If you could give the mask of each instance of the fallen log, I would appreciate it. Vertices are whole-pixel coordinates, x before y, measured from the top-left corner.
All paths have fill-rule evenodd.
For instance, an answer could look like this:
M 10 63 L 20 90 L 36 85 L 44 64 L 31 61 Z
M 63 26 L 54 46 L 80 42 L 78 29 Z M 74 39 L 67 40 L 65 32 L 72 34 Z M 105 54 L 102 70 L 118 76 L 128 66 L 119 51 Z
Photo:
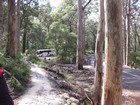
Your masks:
M 45 70 L 52 72 L 58 75 L 59 77 L 64 78 L 65 78 L 65 75 L 59 72 L 61 71 L 57 70 L 54 70 L 48 67 L 46 67 Z

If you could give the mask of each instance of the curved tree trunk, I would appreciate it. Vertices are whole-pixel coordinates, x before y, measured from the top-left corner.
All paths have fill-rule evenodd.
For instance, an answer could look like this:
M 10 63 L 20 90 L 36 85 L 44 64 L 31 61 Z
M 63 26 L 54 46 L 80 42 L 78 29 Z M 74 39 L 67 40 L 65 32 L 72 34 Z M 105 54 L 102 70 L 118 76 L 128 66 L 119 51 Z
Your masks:
M 102 103 L 102 105 L 121 105 L 122 103 L 122 98 L 121 100 L 122 94 L 122 83 L 121 85 L 122 79 L 122 63 L 123 59 L 122 52 L 123 54 L 122 47 L 122 8 L 121 1 L 123 0 L 105 0 L 105 65 L 106 63 L 105 68 L 104 79 L 103 86 Z
M 97 105 L 101 105 L 101 100 L 102 88 L 101 90 L 102 82 L 102 55 L 103 51 L 102 53 L 103 48 L 104 36 L 104 26 L 105 28 L 104 23 L 104 0 L 100 0 L 100 15 L 99 24 L 98 28 L 96 41 L 95 54 L 96 63 L 95 66 L 95 77 L 94 92 L 94 96 L 95 96 L 93 100 L 94 100 L 94 104 Z

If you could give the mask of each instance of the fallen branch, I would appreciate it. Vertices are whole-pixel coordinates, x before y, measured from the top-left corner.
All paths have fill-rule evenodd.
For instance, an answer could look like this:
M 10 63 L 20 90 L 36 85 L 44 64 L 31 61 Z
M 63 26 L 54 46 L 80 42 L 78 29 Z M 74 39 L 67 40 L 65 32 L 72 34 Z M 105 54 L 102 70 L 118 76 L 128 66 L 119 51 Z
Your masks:
M 85 94 L 88 100 L 90 101 L 91 105 L 94 105 L 94 103 L 91 97 L 88 96 L 90 95 L 87 95 L 86 91 Z
M 79 86 L 79 87 L 81 90 L 82 95 L 81 93 L 82 96 L 85 95 L 85 97 L 83 97 L 83 99 L 79 101 L 83 102 L 87 99 L 90 101 L 91 105 L 94 105 L 94 102 L 91 95 L 90 96 L 86 93 L 82 87 L 83 86 Z
M 50 68 L 47 67 L 44 69 L 54 73 L 63 78 L 65 78 L 64 74 L 60 73 L 59 70 L 54 70 Z
M 11 73 L 4 69 L 5 74 L 6 73 L 13 79 L 20 85 L 22 84 L 15 78 L 15 77 L 11 75 Z
M 91 1 L 92 0 L 90 0 L 83 6 L 83 11 Z

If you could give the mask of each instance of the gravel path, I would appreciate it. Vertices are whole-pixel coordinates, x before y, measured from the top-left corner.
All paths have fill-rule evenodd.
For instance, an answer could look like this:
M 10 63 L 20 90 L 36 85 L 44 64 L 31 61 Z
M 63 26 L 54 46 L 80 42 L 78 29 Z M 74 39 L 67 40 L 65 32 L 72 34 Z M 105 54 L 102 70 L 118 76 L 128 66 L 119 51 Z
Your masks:
M 37 66 L 38 65 L 33 64 L 32 66 L 31 64 L 31 81 L 30 86 L 27 90 L 24 95 L 23 95 L 17 99 L 15 101 L 15 105 L 65 105 L 64 102 L 64 100 L 57 95 L 57 92 L 55 92 L 53 87 L 50 85 L 52 84 L 48 78 L 47 75 L 46 71 Z
M 31 80 L 30 85 L 26 91 L 22 96 L 15 100 L 15 105 L 77 105 L 77 100 L 76 100 L 71 97 L 66 93 L 61 93 L 63 92 L 59 91 L 61 89 L 56 89 L 54 82 L 52 82 L 49 78 L 48 74 L 47 73 L 44 69 L 42 69 L 36 65 L 34 64 L 32 64 L 31 67 Z M 140 105 L 140 71 L 128 67 L 124 67 L 123 70 L 123 105 Z M 89 66 L 86 66 L 83 68 L 92 69 L 92 67 L 90 64 Z M 72 103 L 74 104 L 67 104 L 69 103 L 73 102 Z M 66 99 L 70 99 L 71 100 L 66 100 Z

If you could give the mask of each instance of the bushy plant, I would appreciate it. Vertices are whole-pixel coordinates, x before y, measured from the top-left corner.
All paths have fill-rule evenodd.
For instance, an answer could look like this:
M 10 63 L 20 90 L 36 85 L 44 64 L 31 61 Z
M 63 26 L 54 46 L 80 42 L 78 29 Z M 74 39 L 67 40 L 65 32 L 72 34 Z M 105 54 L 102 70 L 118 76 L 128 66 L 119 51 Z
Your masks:
M 16 91 L 20 92 L 24 89 L 24 85 L 23 87 L 21 83 L 17 83 L 17 82 L 13 77 L 9 80 L 8 81 L 9 85 L 15 89 L 16 89 Z
M 47 62 L 46 64 L 45 62 L 40 60 L 36 55 L 37 54 L 32 54 L 34 53 L 30 54 L 29 59 L 32 63 L 35 63 L 41 66 L 42 68 L 47 66 Z
M 59 22 L 53 22 L 55 23 L 51 24 L 50 29 L 50 31 L 46 40 L 47 40 L 47 46 L 48 46 L 56 50 L 57 56 L 57 60 L 62 63 L 67 63 L 71 62 L 71 59 L 75 58 L 76 54 L 76 49 L 77 39 L 76 41 L 77 37 L 76 34 L 72 32 L 69 32 L 69 28 L 64 24 L 60 24 Z
M 39 59 L 36 55 L 37 54 L 33 54 L 33 53 L 29 55 L 29 59 L 32 63 L 36 63 L 40 60 Z
M 136 51 L 138 52 L 131 52 L 130 55 L 130 60 L 131 58 L 130 62 L 131 60 L 131 66 L 136 68 L 140 67 L 140 51 Z
M 4 69 L 8 71 L 11 75 L 10 77 L 9 74 L 5 74 L 5 76 L 8 80 L 8 83 L 11 84 L 9 85 L 15 89 L 15 90 L 20 91 L 25 87 L 29 79 L 30 69 L 30 67 L 26 64 L 22 58 L 24 58 L 20 55 L 17 55 L 15 59 L 9 58 L 11 57 L 6 57 L 2 55 L 0 55 L 0 62 L 3 66 Z M 16 82 L 18 81 L 19 83 Z M 18 80 L 15 80 L 16 79 Z

